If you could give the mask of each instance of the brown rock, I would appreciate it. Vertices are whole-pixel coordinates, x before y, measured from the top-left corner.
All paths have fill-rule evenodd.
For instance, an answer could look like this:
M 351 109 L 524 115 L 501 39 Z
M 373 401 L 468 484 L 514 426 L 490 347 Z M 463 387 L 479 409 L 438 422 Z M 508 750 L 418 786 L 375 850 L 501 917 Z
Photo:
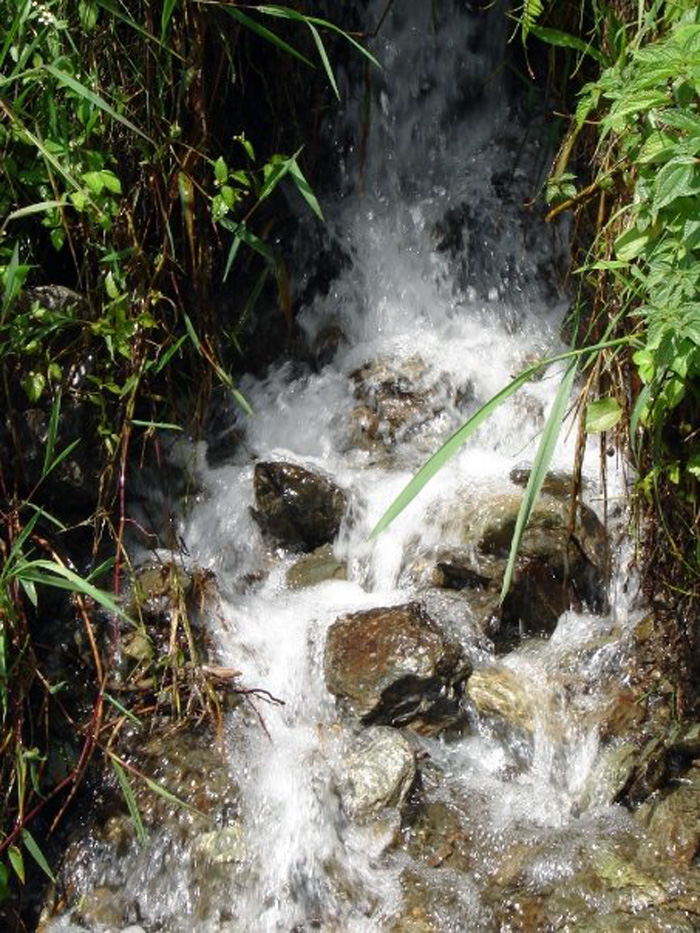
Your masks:
M 458 719 L 461 685 L 469 671 L 458 645 L 447 640 L 439 629 L 417 603 L 358 612 L 340 618 L 329 628 L 325 652 L 325 679 L 330 692 L 348 702 L 352 710 L 365 721 L 395 725 L 410 724 L 419 731 L 437 731 Z

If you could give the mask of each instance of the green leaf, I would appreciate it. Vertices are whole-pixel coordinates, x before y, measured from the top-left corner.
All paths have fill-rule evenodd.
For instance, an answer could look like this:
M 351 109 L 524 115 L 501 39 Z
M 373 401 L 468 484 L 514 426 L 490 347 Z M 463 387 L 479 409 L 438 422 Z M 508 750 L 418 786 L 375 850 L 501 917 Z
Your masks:
M 642 254 L 647 247 L 658 235 L 658 230 L 656 226 L 649 226 L 644 231 L 635 226 L 623 233 L 616 240 L 614 246 L 615 253 L 618 259 L 627 263 L 630 262 Z
M 125 770 L 122 766 L 116 759 L 114 755 L 110 755 L 110 761 L 120 786 L 121 791 L 133 822 L 138 840 L 143 846 L 147 846 L 148 840 L 136 799 L 135 795 L 132 788 Z
M 221 185 L 228 179 L 228 168 L 224 159 L 220 156 L 214 163 L 214 173 L 216 181 Z
M 60 83 L 66 86 L 104 112 L 113 119 L 125 126 L 155 147 L 155 143 L 141 130 L 129 120 L 121 115 L 102 98 L 90 90 L 70 75 L 51 65 L 44 65 L 45 70 L 49 72 Z
M 340 100 L 340 96 L 336 81 L 323 43 L 320 35 L 317 29 L 311 22 L 306 22 L 311 33 L 316 46 L 325 71 L 332 88 L 337 99 Z
M 167 34 L 170 21 L 174 10 L 179 0 L 163 0 L 163 6 L 161 16 L 161 43 L 165 40 Z
M 312 210 L 321 221 L 325 220 L 319 203 L 315 195 L 307 181 L 298 164 L 296 159 L 292 159 L 292 163 L 289 169 L 289 173 L 294 181 L 297 188 Z
M 131 619 L 117 603 L 110 594 L 97 588 L 68 568 L 56 562 L 43 559 L 32 560 L 22 565 L 22 574 L 23 578 L 39 584 L 47 585 L 85 595 L 106 609 L 122 618 L 127 622 L 132 623 Z
M 618 423 L 622 416 L 622 410 L 616 399 L 612 396 L 608 396 L 588 403 L 586 407 L 585 422 L 585 430 L 588 434 L 605 432 Z
M 22 384 L 28 400 L 32 403 L 38 402 L 42 395 L 46 384 L 46 378 L 41 372 L 29 371 L 25 377 Z
M 141 726 L 143 721 L 125 707 L 115 698 L 106 692 L 105 692 L 103 697 L 128 719 L 136 725 Z
M 6 866 L 0 863 L 0 904 L 9 897 L 9 875 Z
M 600 63 L 606 65 L 608 60 L 601 52 L 589 43 L 574 35 L 556 29 L 530 25 L 529 32 L 542 41 L 554 46 L 574 49 L 590 56 Z
M 242 25 L 259 36 L 310 67 L 314 67 L 313 63 L 307 58 L 283 40 L 275 33 L 245 14 L 240 9 L 230 6 L 226 6 L 222 8 Z
M 26 828 L 22 830 L 21 837 L 26 849 L 32 856 L 42 870 L 54 884 L 56 880 L 40 848 L 29 831 Z
M 533 462 L 527 486 L 521 503 L 511 544 L 508 562 L 505 571 L 499 599 L 502 603 L 510 588 L 520 543 L 531 514 L 540 492 L 556 447 L 578 365 L 578 359 L 571 359 L 559 388 L 552 408 L 543 431 L 543 435 Z
M 23 885 L 25 882 L 25 874 L 24 863 L 21 851 L 17 846 L 11 845 L 8 850 L 8 855 L 11 865 Z
M 695 174 L 695 159 L 689 155 L 675 158 L 663 166 L 656 177 L 653 209 L 657 211 L 669 204 L 677 198 L 695 193 L 698 189 L 698 180 Z
M 291 8 L 272 5 L 263 5 L 256 7 L 256 12 L 279 18 L 291 20 L 307 24 L 311 23 L 337 33 L 353 46 L 360 54 L 377 67 L 381 69 L 381 65 L 373 55 L 347 32 L 330 21 L 300 13 Z

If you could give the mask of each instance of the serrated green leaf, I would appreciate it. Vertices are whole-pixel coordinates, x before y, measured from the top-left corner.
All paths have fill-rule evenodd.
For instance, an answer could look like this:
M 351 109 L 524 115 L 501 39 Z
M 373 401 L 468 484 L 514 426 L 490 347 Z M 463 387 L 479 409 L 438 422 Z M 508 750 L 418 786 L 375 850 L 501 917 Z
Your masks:
M 28 400 L 32 403 L 38 402 L 42 395 L 46 385 L 46 377 L 40 372 L 30 371 L 23 380 L 23 387 Z
M 618 423 L 622 416 L 622 410 L 618 402 L 614 397 L 608 396 L 588 403 L 586 407 L 585 420 L 585 431 L 590 434 L 603 432 L 608 430 Z
M 658 233 L 656 226 L 649 226 L 645 230 L 641 230 L 635 226 L 618 236 L 613 248 L 618 259 L 627 263 L 641 255 L 648 246 L 657 237 Z
M 656 178 L 653 205 L 654 210 L 657 211 L 669 204 L 677 198 L 696 193 L 700 187 L 695 167 L 695 158 L 688 156 L 682 156 L 672 160 L 660 169 Z

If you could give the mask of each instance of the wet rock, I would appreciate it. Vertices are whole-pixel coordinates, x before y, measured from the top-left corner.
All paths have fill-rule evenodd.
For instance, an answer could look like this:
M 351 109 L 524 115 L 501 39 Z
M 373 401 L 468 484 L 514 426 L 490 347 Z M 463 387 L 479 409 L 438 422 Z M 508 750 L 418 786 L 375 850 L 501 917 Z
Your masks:
M 256 465 L 254 473 L 254 486 L 256 506 L 252 514 L 264 533 L 279 545 L 305 551 L 311 551 L 331 541 L 336 537 L 345 511 L 347 500 L 341 489 L 327 477 L 292 463 L 280 462 L 261 462 Z
M 466 695 L 479 715 L 487 718 L 497 717 L 509 726 L 531 733 L 534 729 L 534 718 L 531 700 L 520 682 L 516 673 L 505 667 L 484 667 L 474 671 L 467 682 Z
M 558 498 L 565 499 L 569 499 L 574 485 L 574 478 L 572 474 L 561 471 L 553 471 L 547 473 L 542 485 L 541 493 L 551 495 Z M 516 485 L 525 488 L 529 482 L 531 471 L 529 468 L 515 468 L 510 473 L 510 480 Z
M 677 727 L 673 728 L 668 738 L 668 747 L 670 752 L 692 758 L 700 758 L 700 723 L 695 722 L 676 726 Z
M 429 733 L 438 731 L 460 720 L 459 699 L 469 668 L 458 645 L 447 640 L 436 625 L 416 602 L 404 605 L 357 612 L 339 618 L 328 630 L 324 661 L 326 684 L 330 692 L 347 703 L 352 711 L 367 723 L 398 725 L 409 724 L 414 730 Z
M 210 832 L 204 833 L 197 838 L 194 845 L 195 854 L 213 864 L 227 864 L 245 861 L 247 852 L 244 840 L 243 825 L 237 821 L 230 825 Z
M 313 342 L 311 350 L 313 360 L 317 369 L 321 369 L 332 361 L 341 347 L 348 344 L 347 338 L 342 328 L 337 324 L 330 324 L 320 330 Z
M 80 920 L 90 929 L 95 929 L 99 930 L 113 928 L 121 929 L 125 919 L 125 904 L 123 896 L 117 891 L 112 890 L 108 887 L 102 886 L 94 889 L 88 893 L 80 907 L 79 914 Z
M 300 589 L 314 586 L 327 580 L 347 580 L 347 565 L 334 557 L 331 545 L 326 544 L 300 559 L 287 571 L 286 578 L 288 587 L 292 589 Z
M 344 785 L 342 795 L 344 810 L 354 819 L 366 818 L 386 807 L 401 807 L 404 802 L 416 775 L 415 753 L 409 741 L 396 730 L 385 727 L 371 727 L 358 736 L 354 746 L 346 756 Z
M 172 562 L 144 564 L 135 571 L 131 610 L 136 614 L 153 617 L 170 613 L 177 604 L 187 598 L 191 591 L 194 578 L 183 567 Z
M 650 739 L 644 746 L 636 761 L 633 774 L 624 792 L 624 801 L 634 806 L 640 803 L 664 785 L 668 772 L 668 752 L 665 742 L 665 736 L 657 736 Z
M 567 500 L 544 494 L 537 503 L 521 541 L 513 581 L 497 622 L 489 632 L 500 648 L 512 648 L 522 637 L 550 635 L 563 612 L 570 608 L 578 609 L 584 604 L 599 612 L 605 608 L 608 576 L 608 543 L 604 528 L 593 512 L 586 506 L 579 507 L 573 535 L 569 536 L 569 506 Z M 445 533 L 460 536 L 465 552 L 483 556 L 490 564 L 490 570 L 481 570 L 478 559 L 473 569 L 485 577 L 492 577 L 488 588 L 497 592 L 507 560 L 521 502 L 521 496 L 505 494 L 467 505 L 452 515 L 446 524 Z
M 403 439 L 417 431 L 428 421 L 435 418 L 444 408 L 446 394 L 453 394 L 445 384 L 431 380 L 429 367 L 417 356 L 399 362 L 378 360 L 366 364 L 353 372 L 350 377 L 355 385 L 354 393 L 358 403 L 351 415 L 351 439 L 354 446 L 369 450 L 390 450 L 398 440 Z
M 624 688 L 619 688 L 614 691 L 605 704 L 602 710 L 596 712 L 599 738 L 604 742 L 630 734 L 634 733 L 644 720 L 646 714 L 645 705 L 634 691 Z
M 629 783 L 634 772 L 639 755 L 638 747 L 630 743 L 623 744 L 603 750 L 592 769 L 581 793 L 577 809 L 581 812 L 593 807 L 611 804 L 616 801 Z
M 471 868 L 471 842 L 458 811 L 453 807 L 442 801 L 436 800 L 422 804 L 417 813 L 403 831 L 402 846 L 414 860 L 422 861 L 432 868 L 445 867 L 466 873 Z
M 692 768 L 684 778 L 682 785 L 647 800 L 637 812 L 636 817 L 645 826 L 664 854 L 675 864 L 685 866 L 691 865 L 700 851 L 700 765 Z

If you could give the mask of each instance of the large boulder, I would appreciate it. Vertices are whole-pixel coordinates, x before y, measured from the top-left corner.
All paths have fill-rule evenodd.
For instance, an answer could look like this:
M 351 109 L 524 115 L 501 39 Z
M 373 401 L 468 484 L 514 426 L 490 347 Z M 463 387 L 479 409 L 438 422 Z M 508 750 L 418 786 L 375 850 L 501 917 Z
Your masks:
M 366 723 L 380 723 L 392 725 L 410 725 L 414 730 L 426 733 L 435 732 L 461 719 L 459 704 L 463 683 L 470 671 L 459 646 L 447 639 L 433 621 L 416 602 L 404 605 L 356 612 L 339 618 L 329 629 L 325 651 L 325 676 L 328 690 L 343 701 Z
M 252 514 L 265 535 L 279 545 L 306 552 L 311 551 L 333 540 L 337 534 L 346 508 L 347 501 L 345 493 L 331 480 L 322 474 L 288 462 L 261 462 L 255 465 L 254 486 L 256 507 Z

